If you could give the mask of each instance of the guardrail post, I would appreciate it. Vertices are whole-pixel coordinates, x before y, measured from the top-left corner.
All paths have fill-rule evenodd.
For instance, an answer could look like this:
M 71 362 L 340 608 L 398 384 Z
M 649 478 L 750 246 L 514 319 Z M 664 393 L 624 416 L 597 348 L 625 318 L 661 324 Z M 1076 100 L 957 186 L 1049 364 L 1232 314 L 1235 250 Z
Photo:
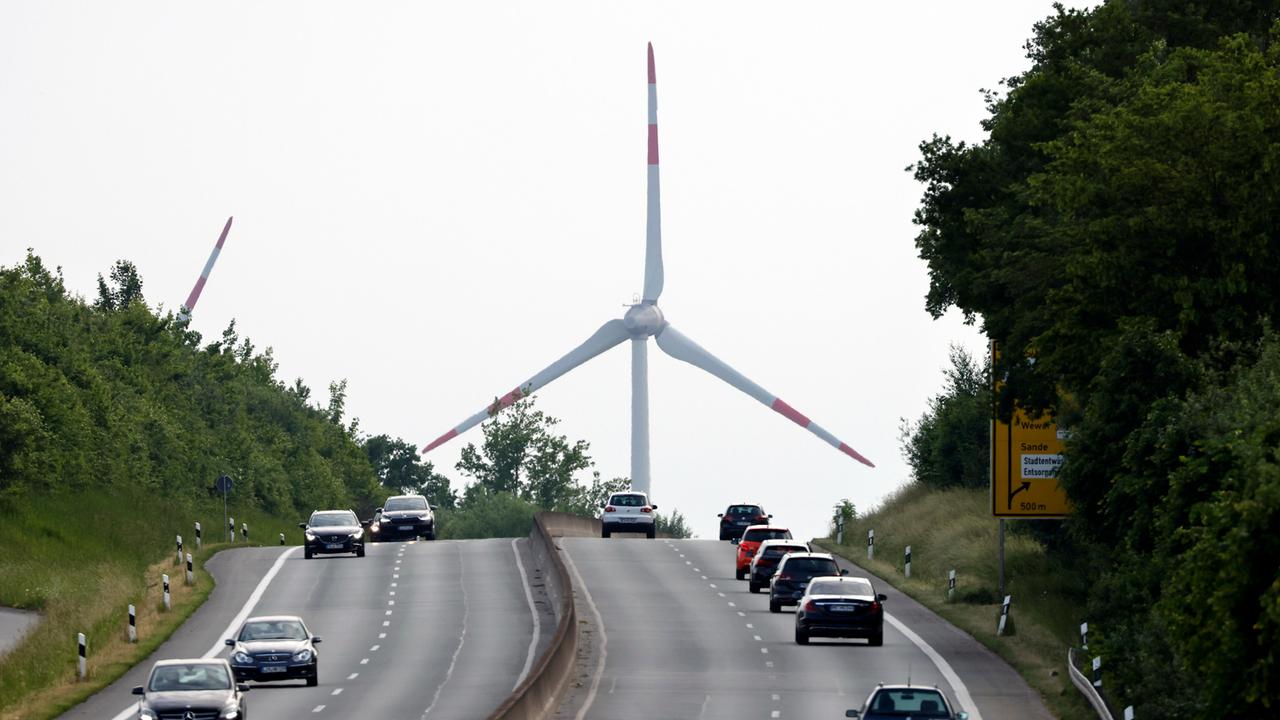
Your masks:
M 242 535 L 242 539 L 246 542 L 248 541 L 249 533 L 249 529 L 246 523 L 242 523 L 241 530 Z
M 234 517 L 230 517 L 228 523 L 229 541 L 234 545 L 236 538 Z
M 1129 706 L 1123 709 L 1123 720 L 1135 720 L 1134 710 L 1133 706 Z
M 189 552 L 186 556 L 186 585 L 193 585 L 194 581 L 193 566 L 193 560 L 192 556 Z
M 954 597 L 954 593 L 956 586 L 956 573 L 955 569 L 950 569 L 948 577 L 948 587 L 947 598 L 948 602 L 952 602 Z
M 1092 683 L 1095 688 L 1101 689 L 1102 685 L 1101 668 L 1102 660 L 1100 656 L 1095 656 L 1092 661 L 1093 676 Z
M 872 561 L 874 553 L 874 529 L 868 529 L 867 550 L 867 559 Z
M 844 519 L 843 515 L 838 515 L 836 519 L 837 537 L 837 545 L 843 545 L 844 527 Z
M 904 553 L 904 569 L 905 577 L 909 579 L 911 576 L 911 563 L 912 559 L 911 554 L 911 545 L 906 545 Z
M 197 550 L 200 550 L 202 546 L 202 531 L 200 522 L 195 522 L 195 532 L 196 544 Z
M 286 544 L 285 536 L 284 533 L 280 533 L 279 536 L 279 544 L 282 546 Z
M 132 604 L 128 604 L 128 635 L 130 643 L 137 643 L 136 615 L 136 607 Z
M 79 632 L 77 637 L 78 643 L 78 678 L 83 681 L 87 675 L 86 652 L 87 648 L 85 635 Z
M 1001 614 L 998 622 L 997 635 L 1001 636 L 1004 634 L 1011 603 L 1011 595 L 1006 595 L 1002 604 Z
M 175 563 L 181 563 L 182 559 L 183 549 L 183 542 L 182 537 L 180 534 L 176 536 L 176 547 L 177 555 Z
M 171 609 L 170 582 L 169 574 L 162 574 L 163 590 L 163 606 L 166 611 Z
M 1088 628 L 1088 622 L 1082 622 L 1080 626 L 1080 631 L 1082 646 L 1083 649 L 1087 650 L 1088 648 L 1087 638 Z

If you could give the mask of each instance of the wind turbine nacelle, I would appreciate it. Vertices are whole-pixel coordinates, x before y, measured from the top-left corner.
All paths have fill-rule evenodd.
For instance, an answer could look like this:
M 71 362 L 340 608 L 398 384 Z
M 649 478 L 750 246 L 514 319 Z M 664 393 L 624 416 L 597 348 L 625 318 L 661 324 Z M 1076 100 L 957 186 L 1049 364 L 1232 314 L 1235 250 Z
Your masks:
M 666 323 L 664 316 L 656 304 L 644 302 L 630 307 L 623 318 L 623 323 L 629 333 L 634 337 L 650 337 L 656 335 L 665 327 Z

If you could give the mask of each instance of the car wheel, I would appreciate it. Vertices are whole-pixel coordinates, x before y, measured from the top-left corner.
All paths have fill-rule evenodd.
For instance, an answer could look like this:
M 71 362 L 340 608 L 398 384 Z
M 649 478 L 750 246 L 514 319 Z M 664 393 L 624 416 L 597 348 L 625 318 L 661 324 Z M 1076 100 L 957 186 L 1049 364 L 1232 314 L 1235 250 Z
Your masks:
M 646 535 L 648 539 L 654 539 L 656 536 L 656 527 L 651 527 L 647 530 Z
M 758 594 L 761 589 L 761 586 L 753 582 L 749 582 L 749 592 L 752 593 Z
M 611 536 L 611 532 L 610 530 L 606 528 L 602 528 L 602 538 L 610 538 Z
M 356 550 L 356 557 L 362 558 L 365 557 L 365 549 L 363 545 L 360 545 Z
M 743 580 L 746 574 L 743 570 L 739 569 L 735 569 L 735 576 L 737 580 Z
M 425 539 L 429 541 L 434 541 L 436 538 L 436 534 L 433 528 L 433 530 L 426 532 Z
M 809 633 L 797 626 L 795 630 L 795 642 L 800 645 L 808 645 L 810 638 Z
M 874 635 L 869 638 L 869 645 L 874 647 L 878 647 L 883 646 L 883 633 L 881 632 Z
M 769 603 L 769 609 L 771 613 L 780 613 L 780 605 L 778 602 L 771 599 Z
M 313 553 L 309 547 L 304 549 L 304 559 L 312 559 Z
M 306 679 L 306 685 L 309 687 L 316 687 L 318 684 L 318 667 L 316 673 L 316 674 Z

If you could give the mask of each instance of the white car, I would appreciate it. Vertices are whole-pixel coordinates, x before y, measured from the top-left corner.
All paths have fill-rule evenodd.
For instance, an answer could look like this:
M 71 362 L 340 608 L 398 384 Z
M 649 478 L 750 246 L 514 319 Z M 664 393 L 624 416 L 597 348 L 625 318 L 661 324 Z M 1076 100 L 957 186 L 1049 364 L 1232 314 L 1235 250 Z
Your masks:
M 631 491 L 612 494 L 603 508 L 599 517 L 602 527 L 602 537 L 609 538 L 612 532 L 645 533 L 649 539 L 656 536 L 655 512 L 657 505 L 649 503 L 646 493 Z

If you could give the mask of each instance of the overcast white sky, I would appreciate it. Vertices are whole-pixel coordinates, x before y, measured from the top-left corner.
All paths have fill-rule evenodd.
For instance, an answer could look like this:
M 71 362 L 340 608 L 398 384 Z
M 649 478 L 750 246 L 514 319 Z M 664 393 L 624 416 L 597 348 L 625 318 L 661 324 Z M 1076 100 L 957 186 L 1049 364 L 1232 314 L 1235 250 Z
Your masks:
M 909 478 L 898 440 L 900 417 L 917 418 L 940 387 L 951 343 L 984 353 L 981 335 L 954 315 L 935 322 L 922 308 L 929 277 L 913 243 L 921 188 L 903 168 L 918 160 L 917 144 L 935 132 L 979 140 L 984 112 L 980 90 L 1028 67 L 1022 47 L 1034 22 L 1052 12 L 1049 0 L 763 3 L 59 2 L 8 0 L 0 11 L 0 264 L 13 266 L 30 246 L 87 298 L 116 258 L 137 263 L 148 302 L 176 309 L 190 290 L 228 214 L 236 224 L 193 317 L 193 328 L 215 339 L 233 317 L 242 335 L 274 350 L 282 379 L 303 378 L 323 403 L 329 380 L 349 379 L 348 408 L 367 433 L 388 433 L 423 445 L 538 371 L 623 311 L 643 285 L 646 109 L 645 42 L 653 41 L 657 58 L 666 288 L 659 305 L 681 331 L 878 463 L 868 470 L 714 377 L 649 347 L 653 496 L 664 510 L 679 509 L 701 537 L 714 537 L 717 514 L 730 502 L 757 501 L 803 536 L 819 535 L 841 497 L 869 509 Z M 604 477 L 629 474 L 630 354 L 625 343 L 538 392 L 539 404 L 570 438 L 588 440 Z M 478 428 L 427 456 L 459 484 L 453 465 Z

